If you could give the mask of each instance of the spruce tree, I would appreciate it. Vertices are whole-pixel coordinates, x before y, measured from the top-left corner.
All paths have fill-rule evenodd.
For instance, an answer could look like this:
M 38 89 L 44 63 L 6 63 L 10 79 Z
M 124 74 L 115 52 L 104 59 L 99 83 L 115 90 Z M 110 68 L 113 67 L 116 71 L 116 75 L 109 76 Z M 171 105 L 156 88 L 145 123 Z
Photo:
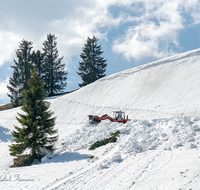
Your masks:
M 20 43 L 19 48 L 16 52 L 16 54 L 17 60 L 14 60 L 15 65 L 10 67 L 14 69 L 13 75 L 12 79 L 10 76 L 9 84 L 7 87 L 10 92 L 8 94 L 11 100 L 11 102 L 14 102 L 17 107 L 19 104 L 19 102 L 22 98 L 22 91 L 29 88 L 28 85 L 28 81 L 30 77 L 31 69 L 33 69 L 32 58 L 32 52 L 31 54 L 32 46 L 32 42 L 27 41 L 23 39 Z
M 79 86 L 82 87 L 87 85 L 105 76 L 106 69 L 107 63 L 106 65 L 106 60 L 102 57 L 100 56 L 104 53 L 103 52 L 101 49 L 101 45 L 98 46 L 97 43 L 98 40 L 94 35 L 92 39 L 88 37 L 86 43 L 83 48 L 82 51 L 83 51 L 80 55 L 80 56 L 82 60 L 83 61 L 79 62 L 79 68 L 78 66 L 79 72 L 76 73 L 81 77 L 83 81 Z
M 44 63 L 44 54 L 39 50 L 35 51 L 37 52 L 33 51 L 32 56 L 32 60 L 34 65 L 37 69 L 37 71 L 40 77 L 42 76 Z
M 14 106 L 18 106 L 20 105 L 20 101 L 22 97 L 22 94 L 23 88 L 20 88 L 19 83 L 20 85 L 20 77 L 19 68 L 16 66 L 11 66 L 14 70 L 12 79 L 10 76 L 9 82 L 10 86 L 7 86 L 8 90 L 9 88 L 10 94 L 6 94 L 10 97 L 12 103 L 13 102 L 14 102 Z
M 57 140 L 59 136 L 50 136 L 57 133 L 57 130 L 54 130 L 55 121 L 56 117 L 52 117 L 53 113 L 52 111 L 48 111 L 50 104 L 44 101 L 44 100 L 48 95 L 47 91 L 43 89 L 44 85 L 44 82 L 37 73 L 35 68 L 31 75 L 31 79 L 29 80 L 28 84 L 30 88 L 29 90 L 24 90 L 23 92 L 22 109 L 25 114 L 18 113 L 19 117 L 16 118 L 22 126 L 22 128 L 15 126 L 15 130 L 12 131 L 13 140 L 15 141 L 15 144 L 10 145 L 10 155 L 15 156 L 19 156 L 26 150 L 30 150 L 30 155 L 31 164 L 34 159 L 40 160 L 42 156 L 44 150 L 51 152 L 55 151 L 54 150 L 53 145 Z
M 67 85 L 67 81 L 66 83 L 68 73 L 65 69 L 65 64 L 61 63 L 63 57 L 59 57 L 58 51 L 56 46 L 57 46 L 56 38 L 55 35 L 49 34 L 47 35 L 47 39 L 43 44 L 44 58 L 43 77 L 43 78 L 45 82 L 45 89 L 48 90 L 49 94 L 52 95 L 57 94 L 55 93 L 62 91 Z

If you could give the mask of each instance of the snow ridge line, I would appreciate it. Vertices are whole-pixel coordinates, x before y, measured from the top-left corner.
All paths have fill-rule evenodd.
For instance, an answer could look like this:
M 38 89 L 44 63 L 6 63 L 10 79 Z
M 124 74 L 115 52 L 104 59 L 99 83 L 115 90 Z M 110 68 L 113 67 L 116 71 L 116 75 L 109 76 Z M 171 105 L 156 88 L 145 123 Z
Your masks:
M 157 61 L 151 62 L 147 64 L 130 69 L 114 74 L 111 75 L 98 80 L 96 81 L 99 82 L 106 81 L 115 79 L 119 77 L 122 78 L 128 77 L 128 76 L 141 71 L 144 70 L 161 65 L 167 64 L 168 63 L 177 61 L 182 59 L 187 58 L 198 56 L 200 56 L 200 49 L 196 49 L 198 50 L 194 50 L 184 53 L 183 53 L 169 57 L 162 59 Z

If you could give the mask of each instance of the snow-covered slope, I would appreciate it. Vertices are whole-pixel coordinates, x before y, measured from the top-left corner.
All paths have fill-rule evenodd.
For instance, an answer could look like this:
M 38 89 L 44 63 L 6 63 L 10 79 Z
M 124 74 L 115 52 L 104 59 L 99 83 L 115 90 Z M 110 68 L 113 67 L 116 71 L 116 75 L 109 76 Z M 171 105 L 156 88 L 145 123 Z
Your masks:
M 70 94 L 54 97 L 48 99 L 51 103 L 51 108 L 57 117 L 55 128 L 59 130 L 59 140 L 56 145 L 57 149 L 55 155 L 48 155 L 52 158 L 49 161 L 46 156 L 40 164 L 30 166 L 21 168 L 8 168 L 12 163 L 13 158 L 9 155 L 8 146 L 12 141 L 12 137 L 9 132 L 14 129 L 14 125 L 19 125 L 16 120 L 17 112 L 21 112 L 20 108 L 0 112 L 0 147 L 1 151 L 0 160 L 0 188 L 9 189 L 138 189 L 200 189 L 200 154 L 198 149 L 200 145 L 200 119 L 199 115 L 200 111 L 199 103 L 200 99 L 200 48 L 193 51 L 178 55 L 108 76 L 93 83 L 77 91 Z M 126 124 L 112 123 L 109 121 L 104 121 L 97 125 L 88 125 L 88 115 L 92 114 L 100 116 L 107 113 L 112 116 L 112 110 L 124 110 L 132 120 Z M 89 152 L 88 148 L 93 142 L 109 137 L 111 133 L 117 130 L 121 130 L 121 134 L 116 143 L 112 143 Z M 93 159 L 87 159 L 91 155 L 95 155 Z

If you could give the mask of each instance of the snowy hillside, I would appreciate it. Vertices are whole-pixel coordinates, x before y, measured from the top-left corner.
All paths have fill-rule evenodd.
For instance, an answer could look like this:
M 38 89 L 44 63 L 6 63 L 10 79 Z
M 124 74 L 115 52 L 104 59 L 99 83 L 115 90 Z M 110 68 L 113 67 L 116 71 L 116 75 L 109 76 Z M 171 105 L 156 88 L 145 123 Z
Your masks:
M 178 55 L 121 72 L 112 75 L 99 80 L 73 93 L 47 99 L 51 102 L 51 108 L 57 117 L 55 128 L 59 130 L 59 140 L 56 145 L 56 152 L 52 155 L 48 155 L 51 159 L 44 157 L 41 163 L 33 165 L 29 167 L 15 168 L 9 168 L 12 163 L 13 157 L 9 156 L 8 146 L 12 141 L 12 137 L 10 132 L 14 129 L 14 124 L 20 126 L 15 119 L 17 112 L 21 112 L 20 108 L 0 112 L 0 147 L 1 151 L 0 160 L 0 189 L 11 189 L 106 189 L 128 189 L 143 190 L 168 189 L 172 190 L 183 189 L 188 189 L 196 190 L 200 189 L 200 105 L 200 49 L 193 51 Z M 88 115 L 91 114 L 101 116 L 105 114 L 112 116 L 112 110 L 124 110 L 131 120 L 126 124 L 113 123 L 109 121 L 103 121 L 98 125 L 92 125 L 88 123 Z M 98 140 L 102 140 L 109 137 L 111 133 L 117 131 L 118 129 L 121 133 L 116 143 L 110 143 L 94 150 L 88 150 L 89 146 Z M 87 158 L 91 155 L 95 157 L 92 159 Z

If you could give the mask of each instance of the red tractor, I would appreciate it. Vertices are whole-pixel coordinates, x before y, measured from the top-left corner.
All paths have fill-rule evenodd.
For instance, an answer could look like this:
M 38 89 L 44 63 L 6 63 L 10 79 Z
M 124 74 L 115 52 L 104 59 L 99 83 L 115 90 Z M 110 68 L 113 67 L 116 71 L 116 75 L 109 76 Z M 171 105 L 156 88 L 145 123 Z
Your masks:
M 120 110 L 121 111 L 113 111 L 113 118 L 112 118 L 106 114 L 100 117 L 92 115 L 89 115 L 89 121 L 91 124 L 100 123 L 102 119 L 103 120 L 104 120 L 108 119 L 113 122 L 115 122 L 124 123 L 124 124 L 128 121 L 130 121 L 130 119 L 128 119 L 128 115 L 126 119 L 125 117 L 125 112 L 124 112 Z

